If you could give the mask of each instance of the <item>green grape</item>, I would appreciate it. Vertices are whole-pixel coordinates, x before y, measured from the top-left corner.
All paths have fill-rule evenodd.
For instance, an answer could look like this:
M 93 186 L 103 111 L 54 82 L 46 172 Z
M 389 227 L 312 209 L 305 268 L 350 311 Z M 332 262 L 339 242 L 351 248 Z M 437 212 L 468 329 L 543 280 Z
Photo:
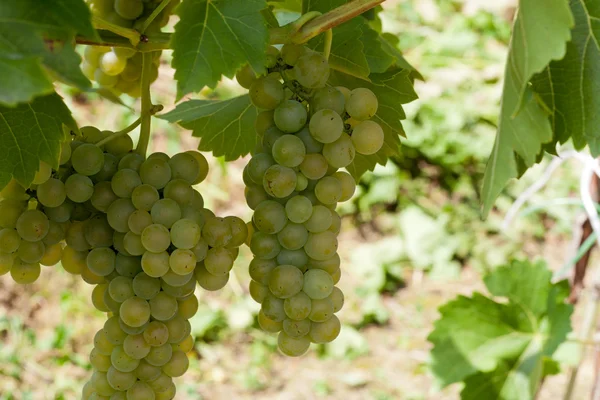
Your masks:
M 331 166 L 335 168 L 342 168 L 347 166 L 354 160 L 355 154 L 355 149 L 351 139 L 347 134 L 343 133 L 339 139 L 332 143 L 325 144 L 323 150 L 323 154 Z
M 42 241 L 46 245 L 53 245 L 58 243 L 62 241 L 66 238 L 66 231 L 69 225 L 65 223 L 59 223 L 49 220 L 49 230 L 47 234 Z
M 323 322 L 331 318 L 334 313 L 333 308 L 333 304 L 332 300 L 328 297 L 322 299 L 311 299 L 311 311 L 309 317 L 310 320 L 314 322 Z
M 269 167 L 276 163 L 272 156 L 266 153 L 258 153 L 252 157 L 248 163 L 247 168 L 248 174 L 250 178 L 253 182 L 262 186 L 262 182 L 264 174 Z
M 288 298 L 293 296 L 302 290 L 303 280 L 303 274 L 297 267 L 290 265 L 280 265 L 272 270 L 269 276 L 269 281 L 268 285 L 272 294 L 279 298 Z
M 105 215 L 95 215 L 94 217 L 84 222 L 84 233 L 85 239 L 91 247 L 112 247 L 114 231 L 110 226 Z M 51 228 L 55 224 L 51 223 Z
M 168 343 L 169 334 L 167 326 L 163 323 L 158 321 L 151 321 L 146 328 L 143 333 L 144 340 L 149 344 L 154 347 L 158 347 Z
M 292 100 L 285 100 L 274 110 L 274 121 L 276 126 L 282 131 L 288 133 L 298 132 L 306 123 L 307 119 L 307 111 L 304 105 L 298 101 Z
M 169 198 L 175 200 L 181 207 L 187 204 L 191 201 L 194 191 L 188 182 L 182 179 L 173 179 L 166 185 L 164 189 L 163 194 L 165 198 Z
M 119 56 L 112 51 L 109 51 L 101 56 L 99 65 L 101 69 L 106 75 L 111 76 L 116 76 L 120 74 L 124 70 L 127 63 L 127 59 Z
M 268 46 L 266 49 L 266 56 L 265 67 L 270 68 L 272 68 L 276 66 L 278 61 L 279 55 L 279 51 L 276 47 L 272 46 Z
M 156 400 L 156 396 L 153 390 L 145 383 L 141 381 L 137 381 L 131 388 L 127 390 L 127 400 Z
M 370 90 L 366 88 L 356 88 L 350 92 L 346 104 L 346 110 L 351 117 L 357 120 L 362 121 L 369 119 L 376 114 L 378 107 L 378 101 L 376 95 Z
M 303 86 L 311 89 L 324 87 L 329 77 L 329 65 L 326 58 L 319 53 L 311 52 L 303 55 L 297 59 L 294 68 L 295 79 Z
M 16 200 L 25 201 L 30 197 L 26 193 L 25 188 L 18 183 L 15 179 L 11 179 L 7 185 L 0 191 L 0 199 Z
M 105 293 L 107 288 L 107 284 L 99 284 L 95 286 L 92 292 L 91 298 L 93 306 L 98 310 L 102 312 L 106 312 L 110 311 L 110 310 L 104 301 Z
M 334 315 L 327 320 L 323 322 L 313 322 L 310 329 L 309 336 L 310 340 L 314 343 L 328 343 L 333 341 L 339 334 L 341 329 L 341 325 L 339 319 Z
M 140 263 L 140 257 L 135 257 L 127 256 L 123 254 L 119 253 L 116 258 L 116 271 L 121 275 L 133 278 L 142 270 Z
M 247 227 L 245 223 L 241 218 L 233 216 L 225 217 L 225 221 L 229 224 L 232 233 L 232 237 L 226 246 L 229 248 L 235 248 L 241 246 L 246 240 L 248 236 L 248 231 Z
M 136 377 L 142 381 L 147 382 L 156 379 L 162 373 L 161 368 L 152 365 L 148 363 L 142 358 L 137 368 L 133 372 Z
M 29 284 L 35 282 L 39 276 L 41 272 L 40 263 L 27 263 L 17 258 L 14 261 L 10 271 L 11 276 L 14 281 L 19 284 Z
M 5 253 L 12 253 L 18 250 L 21 241 L 21 237 L 15 229 L 4 228 L 0 230 L 0 252 Z
M 131 231 L 127 233 L 132 233 L 136 235 L 141 235 L 144 229 L 152 224 L 152 218 L 150 214 L 146 211 L 140 210 L 136 210 L 129 216 L 128 221 L 128 226 Z
M 285 209 L 286 215 L 289 220 L 295 223 L 303 223 L 308 221 L 313 212 L 313 207 L 311 201 L 303 195 L 298 195 L 293 197 L 286 202 Z
M 159 366 L 163 366 L 171 359 L 173 350 L 169 343 L 166 343 L 160 346 L 152 347 L 150 353 L 145 357 L 146 361 L 152 365 Z
M 118 15 L 125 19 L 130 20 L 134 20 L 141 16 L 144 10 L 144 5 L 142 0 L 114 0 L 114 9 Z
M 312 212 L 310 217 L 304 224 L 308 231 L 312 233 L 318 233 L 326 231 L 331 225 L 333 219 L 332 215 L 332 211 L 326 207 L 322 205 L 316 205 L 312 207 Z
M 329 296 L 330 300 L 332 301 L 334 313 L 336 313 L 341 310 L 344 304 L 344 297 L 343 293 L 338 287 L 334 286 L 330 295 Z
M 296 44 L 285 44 L 281 50 L 281 56 L 286 65 L 294 66 L 299 58 L 311 50 L 302 45 Z
M 269 276 L 270 272 L 279 264 L 272 259 L 267 260 L 255 258 L 249 263 L 249 274 L 252 279 L 264 285 L 268 285 Z
M 109 294 L 116 302 L 121 303 L 128 299 L 133 298 L 135 295 L 133 288 L 132 278 L 124 276 L 118 276 L 110 281 L 108 288 Z
M 279 253 L 276 258 L 277 263 L 280 265 L 284 264 L 293 265 L 297 267 L 304 272 L 307 268 L 306 267 L 306 263 L 308 262 L 308 258 L 306 254 L 303 249 L 293 250 L 282 249 Z
M 112 51 L 120 57 L 129 58 L 133 57 L 137 52 L 137 50 L 132 48 L 118 47 L 114 47 L 113 46 Z
M 316 260 L 325 260 L 334 256 L 337 250 L 338 243 L 337 242 L 337 235 L 332 232 L 326 231 L 325 232 L 315 233 L 310 233 L 304 249 L 308 256 Z
M 208 251 L 208 244 L 201 238 L 197 244 L 191 249 L 192 251 L 196 257 L 197 262 L 204 260 Z
M 86 260 L 87 266 L 91 271 L 97 275 L 102 276 L 107 276 L 112 273 L 115 269 L 116 263 L 116 256 L 114 252 L 111 248 L 107 247 L 99 247 L 91 250 L 88 255 Z
M 342 186 L 342 194 L 339 200 L 340 202 L 344 202 L 352 198 L 354 194 L 356 186 L 356 182 L 352 176 L 348 173 L 344 171 L 336 171 L 332 176 L 336 178 L 341 182 Z
M 276 126 L 272 126 L 266 130 L 263 136 L 262 143 L 264 151 L 270 153 L 273 146 L 276 140 L 286 134 L 280 130 Z
M 268 194 L 274 197 L 280 198 L 284 198 L 292 194 L 296 186 L 296 174 L 293 169 L 279 165 L 273 165 L 266 170 L 263 179 L 263 187 Z
M 190 322 L 178 315 L 176 315 L 170 320 L 165 323 L 169 332 L 169 343 L 177 343 L 181 341 L 190 334 L 191 328 Z
M 172 172 L 172 179 L 181 179 L 189 184 L 193 184 L 196 180 L 200 173 L 200 165 L 195 156 L 189 153 L 185 152 L 183 153 L 179 153 L 173 156 L 168 162 Z
M 303 355 L 307 351 L 310 346 L 310 341 L 307 336 L 297 337 L 293 337 L 284 332 L 280 332 L 278 335 L 278 347 L 282 353 L 288 356 L 293 357 L 297 357 Z
M 150 212 L 153 220 L 154 224 L 159 224 L 163 225 L 167 228 L 171 228 L 172 225 L 181 218 L 181 209 L 178 204 L 174 200 L 170 199 L 161 199 L 156 202 L 152 207 Z
M 196 185 L 202 182 L 207 177 L 209 170 L 209 166 L 206 157 L 199 152 L 190 150 L 185 153 L 192 155 L 196 161 L 199 167 L 198 174 L 192 184 Z
M 171 254 L 169 258 L 169 265 L 172 271 L 176 274 L 182 275 L 186 275 L 190 273 L 194 270 L 196 263 L 196 259 L 195 255 L 191 250 L 183 249 L 175 249 Z M 210 255 L 211 250 L 209 250 Z
M 110 357 L 115 347 L 115 345 L 111 343 L 104 329 L 100 329 L 95 335 L 93 340 L 94 344 L 94 348 L 99 354 Z
M 119 312 L 120 307 L 120 303 L 116 302 L 110 295 L 107 289 L 104 293 L 103 298 L 104 303 L 109 310 L 114 314 L 117 315 Z M 120 321 L 118 325 L 121 325 Z
M 184 352 L 185 353 L 187 353 L 193 349 L 195 345 L 195 343 L 194 339 L 192 335 L 188 335 L 181 341 L 177 343 L 172 345 L 173 349 L 176 350 L 180 350 Z
M 151 305 L 144 299 L 135 296 L 129 298 L 122 303 L 120 307 L 120 318 L 128 325 L 134 327 L 139 327 L 145 324 L 151 316 Z
M 200 241 L 201 235 L 201 229 L 197 223 L 188 219 L 180 219 L 172 225 L 170 232 L 171 243 L 179 249 L 192 249 Z
M 46 246 L 45 252 L 43 256 L 40 261 L 40 264 L 47 266 L 52 266 L 56 264 L 61 261 L 62 253 L 62 246 L 59 242 L 55 244 Z
M 285 95 L 283 85 L 278 80 L 268 77 L 262 77 L 253 82 L 249 90 L 251 102 L 258 108 L 270 110 L 276 108 L 279 104 L 283 102 Z
M 310 315 L 312 307 L 312 302 L 309 296 L 305 293 L 301 291 L 293 296 L 284 300 L 284 310 L 287 317 L 291 319 L 300 321 L 306 319 Z
M 124 69 L 120 75 L 121 79 L 127 82 L 134 82 L 138 81 L 141 77 L 141 69 L 139 65 L 137 65 L 130 60 L 127 60 L 127 63 Z
M 327 230 L 336 234 L 340 234 L 339 233 L 341 229 L 341 223 L 342 223 L 340 215 L 335 211 L 331 211 L 332 219 L 332 223 L 328 229 Z
M 309 131 L 313 138 L 320 142 L 325 144 L 334 142 L 339 139 L 343 132 L 344 128 L 344 124 L 339 114 L 332 110 L 328 109 L 321 109 L 323 110 L 316 111 L 312 117 L 309 124 Z
M 10 270 L 12 267 L 14 262 L 14 258 L 13 254 L 1 253 L 0 254 L 0 276 L 4 275 L 10 272 Z
M 101 372 L 107 372 L 111 365 L 110 357 L 106 355 L 99 353 L 97 349 L 94 348 L 90 353 L 89 360 L 92 367 Z
M 177 300 L 182 299 L 194 293 L 196 286 L 196 282 L 194 279 L 190 279 L 185 283 L 178 286 L 174 286 L 170 285 L 164 280 L 162 280 L 161 287 L 163 292 L 177 299 Z M 184 278 L 182 281 L 187 279 L 188 276 L 193 276 L 193 274 L 190 274 Z
M 112 190 L 110 182 L 104 181 L 106 182 L 100 182 L 94 186 L 94 190 L 92 195 L 90 199 L 92 206 L 94 207 L 99 211 L 106 213 L 110 205 L 118 198 Z
M 287 167 L 295 167 L 301 164 L 306 154 L 306 150 L 302 140 L 295 136 L 289 134 L 287 135 L 283 135 L 274 142 L 272 150 L 273 157 L 278 164 Z
M 103 330 L 105 331 L 107 339 L 114 345 L 119 345 L 123 343 L 127 335 L 122 329 L 119 323 L 119 316 L 114 316 L 109 318 L 108 318 L 104 325 Z
M 265 285 L 253 280 L 252 280 L 249 285 L 249 292 L 253 300 L 260 304 L 261 303 L 262 303 L 265 297 L 270 293 L 269 288 Z
M 261 310 L 266 317 L 274 321 L 278 322 L 282 322 L 286 317 L 284 309 L 284 300 L 277 297 L 272 294 L 268 294 L 264 299 L 262 303 Z
M 160 290 L 160 280 L 156 278 L 151 277 L 144 272 L 141 272 L 134 277 L 132 284 L 132 288 L 135 295 L 143 299 L 148 300 L 152 299 Z
M 332 279 L 333 279 L 333 283 L 336 284 L 340 281 L 341 277 L 341 269 L 339 268 L 337 269 L 331 273 Z
M 267 129 L 275 126 L 274 117 L 274 110 L 267 110 L 259 113 L 258 114 L 254 124 L 255 131 L 259 136 L 263 136 L 267 130 Z
M 157 189 L 161 189 L 165 187 L 167 183 L 171 180 L 172 174 L 171 168 L 167 160 L 162 159 L 158 157 L 149 158 L 141 164 L 139 174 L 141 179 L 144 184 L 148 184 Z
M 129 231 L 128 221 L 129 217 L 135 210 L 133 204 L 130 199 L 121 198 L 114 201 L 109 207 L 107 211 L 107 219 L 110 225 L 114 230 L 118 232 L 125 233 Z
M 64 142 L 62 143 L 61 144 L 61 150 L 60 154 L 59 163 L 61 166 L 65 164 L 70 160 L 71 156 L 71 148 L 69 142 Z M 91 47 L 93 46 L 89 46 L 87 47 Z
M 206 256 L 204 260 L 204 266 L 208 272 L 213 275 L 218 276 L 227 275 L 233 266 L 234 260 L 233 256 L 229 250 L 224 248 L 217 247 L 209 249 Z
M 159 194 L 156 188 L 148 184 L 143 184 L 138 186 L 133 190 L 131 198 L 132 202 L 137 209 L 145 211 L 150 211 L 152 207 L 160 198 Z
M 172 378 L 167 375 L 163 372 L 155 379 L 149 382 L 148 383 L 152 389 L 156 392 L 160 392 L 168 389 L 168 388 L 173 382 Z M 170 358 L 172 358 L 173 351 L 170 353 L 167 352 L 167 354 L 171 354 Z
M 154 152 L 147 157 L 148 160 L 153 159 L 159 159 L 168 162 L 170 158 L 166 153 L 162 152 Z
M 66 233 L 66 244 L 78 251 L 84 251 L 90 249 L 91 245 L 87 241 L 85 237 L 85 222 L 77 221 L 73 221 L 69 227 Z
M 123 156 L 132 151 L 133 147 L 133 141 L 131 137 L 127 135 L 122 135 L 113 138 L 107 143 L 105 144 L 105 148 L 107 152 L 115 156 L 119 157 Z M 138 165 L 141 165 L 142 160 L 140 160 Z M 138 169 L 132 168 L 137 172 Z M 123 167 L 118 169 L 124 169 Z
M 314 112 L 321 110 L 327 109 L 335 111 L 337 114 L 342 115 L 345 109 L 345 97 L 343 93 L 336 88 L 330 87 L 327 87 L 316 90 L 312 98 L 310 103 L 311 111 Z
M 60 205 L 64 202 L 66 198 L 66 194 L 65 187 L 62 181 L 54 178 L 50 178 L 43 183 L 38 186 L 37 191 L 37 198 L 40 203 L 44 206 L 49 207 L 56 207 Z
M 86 143 L 96 144 L 102 140 L 106 137 L 103 133 L 103 131 L 101 131 L 97 128 L 93 126 L 85 126 L 80 129 L 82 140 Z M 82 144 L 83 143 L 78 143 L 77 147 Z M 101 53 L 104 54 L 105 52 Z
M 384 140 L 384 133 L 380 125 L 373 121 L 368 120 L 360 123 L 353 128 L 351 139 L 354 146 L 357 152 L 364 155 L 370 155 L 375 153 L 382 148 Z
M 174 383 L 172 383 L 167 390 L 159 392 L 156 392 L 156 395 L 155 400 L 171 400 L 175 398 L 176 392 L 176 387 Z
M 141 261 L 142 270 L 151 277 L 158 278 L 166 274 L 169 269 L 169 254 L 165 251 L 159 253 L 155 253 L 148 251 L 143 254 Z
M 151 347 L 145 340 L 143 334 L 139 334 L 135 335 L 127 335 L 123 343 L 123 349 L 126 354 L 131 358 L 139 360 L 147 356 L 150 351 Z
M 141 238 L 141 242 L 145 249 L 154 253 L 159 253 L 163 252 L 167 250 L 171 243 L 170 232 L 164 225 L 156 223 L 148 226 L 142 231 Z
M 72 154 L 71 161 L 73 167 L 77 173 L 86 176 L 90 176 L 100 172 L 104 163 L 104 155 L 101 149 L 94 144 L 84 143 L 75 149 Z
M 329 274 L 329 273 L 321 269 L 309 269 L 304 275 L 304 284 L 302 290 L 312 299 L 323 299 L 327 297 L 332 293 L 333 287 L 333 280 Z
M 289 222 L 277 235 L 278 240 L 282 247 L 288 250 L 297 250 L 303 247 L 306 242 L 308 238 L 308 232 L 304 225 L 291 222 Z
M 81 274 L 81 276 L 83 280 L 87 283 L 91 285 L 95 285 L 105 283 L 106 280 L 105 277 L 100 276 L 94 273 L 86 266 L 82 269 Z
M 137 153 L 132 152 L 124 155 L 119 161 L 118 165 L 118 169 L 130 169 L 135 171 L 139 173 L 139 168 L 140 170 L 141 165 L 144 161 L 144 157 Z M 131 138 L 128 139 L 131 140 Z
M 274 333 L 281 331 L 283 327 L 283 321 L 276 321 L 266 316 L 262 310 L 258 314 L 258 322 L 261 329 L 267 332 Z
M 249 89 L 254 81 L 258 78 L 252 69 L 249 64 L 246 64 L 239 69 L 236 74 L 236 79 L 240 86 L 246 89 Z
M 302 191 L 306 189 L 308 185 L 308 180 L 304 174 L 300 173 L 298 174 L 297 175 L 297 180 L 296 184 L 295 191 L 298 192 Z
M 100 182 L 110 180 L 115 173 L 117 172 L 119 159 L 112 154 L 106 153 L 104 155 L 104 160 L 102 168 L 99 172 L 95 174 L 90 177 L 94 182 Z
M 135 383 L 137 379 L 132 372 L 121 372 L 111 366 L 107 372 L 107 380 L 111 387 L 116 390 L 124 391 L 132 387 Z
M 308 334 L 310 330 L 311 321 L 307 319 L 299 320 L 286 319 L 283 323 L 283 331 L 289 336 L 293 338 L 297 338 L 302 337 Z
M 202 237 L 210 247 L 223 247 L 229 244 L 233 236 L 230 223 L 223 218 L 212 217 L 212 218 L 207 219 L 202 229 Z
M 84 57 L 86 61 L 95 67 L 99 65 L 99 59 L 101 55 L 108 51 L 107 49 L 102 47 L 96 46 L 87 46 L 84 51 Z M 111 5 L 109 9 L 109 11 L 112 7 L 112 5 Z
M 10 199 L 5 199 L 0 201 L 0 227 L 5 228 L 15 228 L 18 220 L 21 216 L 27 205 L 24 202 Z
M 315 187 L 314 191 L 317 198 L 320 202 L 326 205 L 335 205 L 340 199 L 342 195 L 342 183 L 336 178 L 332 176 L 325 176 L 318 181 Z
M 178 315 L 186 319 L 191 319 L 196 313 L 199 307 L 199 303 L 197 297 L 192 295 L 182 300 L 178 300 Z
M 72 274 L 81 274 L 81 272 L 86 266 L 87 251 L 77 251 L 70 246 L 66 246 L 63 250 L 61 258 L 61 263 L 64 269 L 68 272 Z
M 106 377 L 106 373 L 95 371 L 92 376 L 91 380 L 96 391 L 96 394 L 103 396 L 106 398 L 114 393 L 114 389 L 109 384 Z M 99 396 L 92 400 L 98 400 L 103 399 Z
M 27 210 L 20 215 L 16 221 L 16 229 L 21 238 L 30 241 L 38 241 L 43 239 L 48 234 L 49 228 L 49 221 L 45 214 L 38 210 Z
M 114 193 L 118 196 L 124 198 L 131 198 L 134 189 L 138 186 L 142 184 L 141 179 L 136 171 L 128 169 L 123 169 L 116 172 L 112 179 L 111 183 L 111 187 Z
M 186 372 L 189 367 L 189 361 L 187 355 L 182 351 L 178 350 L 173 352 L 171 359 L 162 367 L 163 372 L 167 375 L 171 377 L 177 377 L 181 376 Z
M 151 313 L 152 317 L 160 321 L 166 321 L 173 317 L 176 314 L 178 305 L 175 298 L 163 292 L 159 292 L 154 298 L 149 301 L 150 305 Z
M 139 327 L 132 327 L 124 323 L 122 319 L 119 319 L 119 323 L 124 332 L 128 334 L 134 335 L 136 334 L 143 333 L 149 324 L 149 322 L 148 322 L 143 325 Z
M 196 267 L 195 272 L 195 276 L 196 280 L 201 287 L 206 290 L 211 291 L 215 291 L 223 288 L 227 283 L 229 279 L 229 274 L 219 275 L 214 275 L 208 272 L 205 267 L 203 263 L 199 263 Z
M 90 199 L 93 194 L 94 188 L 93 183 L 89 177 L 83 175 L 77 174 L 73 174 L 66 179 L 65 186 L 66 196 L 72 201 L 78 203 L 82 203 Z
M 327 172 L 329 166 L 327 161 L 323 155 L 319 153 L 308 153 L 305 157 L 299 167 L 301 172 L 305 176 L 309 179 L 314 180 L 322 178 Z
M 281 250 L 281 246 L 276 236 L 262 232 L 255 232 L 252 236 L 250 244 L 250 248 L 253 254 L 257 257 L 263 259 L 272 259 L 276 257 Z
M 261 185 L 260 186 L 252 184 L 253 185 L 247 185 L 244 192 L 245 198 L 248 205 L 253 210 L 262 202 L 269 199 L 269 197 Z

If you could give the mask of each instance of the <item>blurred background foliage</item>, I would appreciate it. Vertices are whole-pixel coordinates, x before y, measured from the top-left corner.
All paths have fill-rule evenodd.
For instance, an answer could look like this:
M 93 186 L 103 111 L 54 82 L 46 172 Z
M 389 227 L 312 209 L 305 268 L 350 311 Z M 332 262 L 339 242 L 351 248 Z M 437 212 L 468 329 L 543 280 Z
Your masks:
M 198 292 L 202 307 L 191 323 L 196 342 L 189 372 L 179 381 L 177 399 L 400 399 L 457 399 L 456 387 L 439 393 L 427 368 L 429 345 L 425 339 L 437 315 L 436 307 L 458 294 L 481 289 L 480 274 L 515 257 L 544 257 L 554 269 L 570 258 L 570 234 L 578 207 L 553 205 L 517 217 L 506 232 L 501 232 L 502 219 L 518 195 L 541 175 L 545 163 L 529 171 L 521 181 L 511 184 L 486 222 L 479 218 L 479 192 L 485 164 L 494 140 L 504 66 L 516 0 L 387 0 L 379 14 L 384 30 L 398 38 L 398 46 L 425 79 L 415 83 L 420 99 L 408 105 L 401 156 L 365 175 L 353 199 L 340 207 L 344 216 L 340 247 L 344 274 L 340 284 L 347 298 L 340 317 L 345 325 L 339 338 L 330 345 L 318 347 L 300 359 L 286 359 L 276 353 L 276 339 L 256 329 L 257 306 L 247 293 L 249 252 L 243 248 L 228 286 L 219 293 Z M 0 399 L 74 399 L 90 369 L 87 359 L 94 333 L 104 319 L 89 303 L 90 287 L 58 268 L 47 268 L 38 282 L 30 287 L 15 286 L 10 279 L 0 278 Z M 245 205 L 241 172 L 246 160 L 227 163 L 211 158 L 210 177 L 199 186 L 208 206 L 220 215 L 235 214 L 248 219 L 251 214 Z M 65 92 L 78 122 L 115 130 L 135 120 L 133 111 L 95 95 Z M 196 146 L 197 140 L 181 129 L 156 119 L 153 126 L 152 150 L 172 153 Z M 545 189 L 531 199 L 532 204 L 576 195 L 578 165 L 560 169 Z M 159 78 L 153 90 L 154 98 L 169 110 L 175 98 L 169 55 L 165 52 Z M 244 92 L 235 82 L 225 78 L 215 90 L 204 90 L 198 98 L 226 98 Z M 550 399 L 552 384 L 564 382 L 563 374 L 549 379 L 540 399 Z M 126 99 L 134 109 L 139 106 Z

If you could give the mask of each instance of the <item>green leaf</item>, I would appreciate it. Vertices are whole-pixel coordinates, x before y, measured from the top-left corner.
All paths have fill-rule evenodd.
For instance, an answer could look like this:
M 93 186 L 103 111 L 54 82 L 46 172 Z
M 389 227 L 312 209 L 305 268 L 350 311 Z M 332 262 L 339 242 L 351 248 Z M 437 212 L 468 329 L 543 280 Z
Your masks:
M 586 6 L 584 1 L 579 0 L 570 2 L 571 10 L 575 19 L 575 27 L 572 31 L 572 38 L 568 44 L 565 56 L 560 60 L 552 61 L 547 68 L 532 81 L 534 89 L 551 113 L 550 120 L 554 134 L 553 141 L 549 147 L 554 148 L 556 143 L 564 143 L 571 137 L 574 145 L 578 150 L 588 144 L 593 155 L 597 157 L 600 153 L 600 115 L 596 112 L 600 101 L 600 97 L 596 86 L 589 83 L 595 81 L 600 64 L 600 27 L 596 22 L 600 17 L 600 9 Z
M 380 34 L 374 30 L 367 24 L 362 24 L 362 37 L 360 38 L 363 45 L 364 53 L 367 60 L 368 66 L 371 73 L 382 73 L 386 71 L 395 63 L 396 59 L 389 53 L 383 49 L 382 42 L 380 38 Z
M 192 100 L 179 104 L 174 110 L 159 117 L 170 122 L 178 122 L 182 127 L 192 130 L 195 137 L 200 137 L 199 150 L 204 151 L 211 151 L 216 156 L 224 156 L 226 160 L 233 160 L 245 155 L 255 148 L 258 142 L 259 138 L 254 129 L 254 124 L 257 114 L 257 109 L 251 104 L 248 94 L 223 101 Z
M 0 57 L 0 88 L 0 108 L 2 104 L 12 106 L 22 102 L 27 102 L 36 96 L 43 94 L 48 94 L 54 91 L 52 83 L 46 73 L 41 66 L 37 58 L 32 57 L 17 59 L 9 59 Z
M 344 86 L 350 89 L 362 87 L 372 90 L 377 96 L 379 103 L 378 112 L 372 119 L 379 123 L 383 129 L 385 137 L 383 148 L 374 155 L 366 156 L 357 154 L 352 164 L 347 167 L 348 171 L 358 180 L 366 171 L 374 169 L 377 164 L 385 165 L 389 157 L 398 154 L 400 142 L 399 135 L 405 136 L 400 120 L 406 117 L 401 104 L 409 103 L 417 98 L 410 77 L 410 70 L 392 70 L 381 74 L 370 74 L 371 83 L 349 75 L 334 71 L 330 75 L 329 83 L 334 86 Z
M 401 52 L 398 48 L 399 40 L 396 36 L 390 33 L 383 33 L 379 36 L 379 40 L 382 48 L 395 59 L 394 66 L 398 68 L 407 69 L 412 71 L 413 78 L 417 79 L 424 80 L 423 76 L 406 60 Z
M 485 284 L 492 295 L 503 299 L 488 298 L 477 292 L 471 297 L 460 296 L 439 308 L 441 315 L 428 339 L 433 344 L 431 369 L 443 386 L 463 381 L 466 385 L 461 393 L 461 399 L 473 400 L 478 399 L 533 400 L 544 374 L 544 365 L 550 361 L 559 344 L 564 342 L 571 329 L 570 318 L 574 308 L 564 303 L 565 286 L 562 282 L 551 284 L 551 273 L 544 263 L 515 262 L 496 269 L 485 278 Z
M 63 124 L 74 130 L 78 130 L 69 110 L 59 95 L 52 94 L 47 96 L 39 97 L 29 104 L 21 104 L 14 108 L 0 107 L 0 188 L 3 188 L 13 177 L 26 188 L 30 185 L 39 167 L 40 160 L 46 162 L 57 169 L 61 143 L 67 139 Z
M 266 8 L 266 0 L 246 0 L 242 2 L 234 0 L 185 0 L 177 9 L 180 20 L 176 25 L 172 40 L 173 55 L 172 66 L 176 69 L 175 77 L 177 81 L 178 99 L 187 93 L 200 91 L 205 85 L 214 88 L 223 75 L 231 78 L 243 64 L 248 63 L 259 74 L 264 73 L 265 51 L 268 41 L 268 32 L 261 11 Z
M 98 38 L 97 32 L 93 27 L 91 21 L 91 13 L 89 8 L 83 0 L 46 0 L 45 2 L 50 8 L 55 19 L 62 25 L 69 28 L 75 32 L 89 38 Z M 34 0 L 29 0 L 37 5 L 41 2 Z
M 527 85 L 534 74 L 544 69 L 552 59 L 560 59 L 566 52 L 566 43 L 570 37 L 570 28 L 572 20 L 567 0 L 552 0 L 542 3 L 531 0 L 522 0 L 516 16 L 505 73 L 500 117 L 496 139 L 485 173 L 482 193 L 483 215 L 487 215 L 494 201 L 508 181 L 519 176 L 522 172 L 518 167 L 517 157 L 520 157 L 525 167 L 530 167 L 535 163 L 544 143 L 549 142 L 552 138 L 551 127 L 546 114 L 533 97 L 531 86 Z

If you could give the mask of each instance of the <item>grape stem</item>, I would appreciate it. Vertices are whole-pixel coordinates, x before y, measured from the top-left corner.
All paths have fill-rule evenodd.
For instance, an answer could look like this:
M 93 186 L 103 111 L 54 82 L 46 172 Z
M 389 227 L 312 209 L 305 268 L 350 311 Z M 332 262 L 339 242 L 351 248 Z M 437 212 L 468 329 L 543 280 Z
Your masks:
M 92 14 L 92 23 L 96 29 L 101 29 L 109 31 L 113 33 L 122 37 L 127 38 L 132 46 L 137 46 L 140 41 L 140 33 L 133 29 L 123 27 L 109 22 L 102 18 Z
M 140 136 L 138 144 L 135 151 L 145 157 L 150 140 L 151 126 L 151 120 L 152 116 L 151 112 L 152 106 L 150 91 L 151 69 L 152 67 L 153 57 L 152 53 L 147 52 L 143 54 L 141 81 L 141 117 Z
M 140 117 L 130 125 L 122 130 L 119 131 L 114 133 L 102 140 L 96 143 L 96 146 L 100 147 L 113 140 L 117 138 L 127 134 L 135 129 L 136 127 L 140 125 L 141 121 L 141 117 Z
M 171 34 L 163 32 L 149 35 L 144 35 L 148 42 L 140 42 L 135 46 L 126 38 L 105 30 L 101 30 L 97 32 L 101 40 L 95 40 L 79 36 L 75 39 L 78 44 L 99 46 L 131 48 L 141 52 L 145 52 L 169 49 L 169 45 Z
M 331 51 L 333 37 L 333 34 L 332 29 L 328 29 L 330 30 L 325 31 L 325 35 L 324 46 L 323 55 L 328 61 Z
M 140 31 L 143 35 L 149 26 L 155 19 L 165 7 L 169 4 L 171 0 L 162 0 L 162 1 L 153 11 L 146 19 L 143 24 Z

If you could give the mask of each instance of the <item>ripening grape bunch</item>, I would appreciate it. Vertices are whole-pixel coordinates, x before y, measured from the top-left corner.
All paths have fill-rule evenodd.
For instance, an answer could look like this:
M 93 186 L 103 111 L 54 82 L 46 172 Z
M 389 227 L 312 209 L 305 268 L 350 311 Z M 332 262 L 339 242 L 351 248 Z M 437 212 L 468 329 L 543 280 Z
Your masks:
M 357 153 L 367 155 L 376 153 L 383 145 L 384 134 L 379 124 L 371 119 L 377 113 L 378 101 L 373 92 L 365 88 L 329 87 L 327 83 L 330 74 L 327 59 L 321 54 L 301 45 L 284 45 L 280 52 L 273 46 L 267 52 L 267 76 L 257 77 L 249 66 L 243 67 L 236 75 L 238 82 L 248 90 L 253 104 L 263 110 L 257 117 L 255 128 L 262 141 L 252 156 L 244 171 L 246 203 L 254 210 L 249 239 L 249 244 L 254 257 L 249 267 L 251 296 L 262 306 L 257 321 L 266 332 L 278 332 L 278 344 L 281 351 L 288 356 L 300 356 L 306 352 L 311 343 L 326 343 L 335 339 L 340 331 L 340 322 L 335 314 L 343 307 L 344 295 L 336 285 L 341 275 L 337 236 L 340 230 L 341 218 L 335 210 L 337 203 L 349 200 L 354 193 L 356 184 L 352 176 L 341 169 L 350 165 Z
M 141 97 L 141 78 L 142 54 L 136 50 L 122 47 L 118 48 L 113 48 L 98 46 L 87 46 L 84 52 L 84 59 L 81 65 L 82 71 L 87 78 L 98 83 L 102 87 L 109 88 L 118 94 L 125 93 L 133 97 Z M 89 0 L 90 8 L 94 14 L 109 22 L 122 27 L 140 29 L 140 25 L 160 3 L 160 0 Z M 180 1 L 172 0 L 166 6 L 147 28 L 146 33 L 159 32 L 167 23 L 174 8 Z M 151 73 L 151 83 L 157 79 L 161 52 L 157 51 L 153 53 L 154 64 Z

